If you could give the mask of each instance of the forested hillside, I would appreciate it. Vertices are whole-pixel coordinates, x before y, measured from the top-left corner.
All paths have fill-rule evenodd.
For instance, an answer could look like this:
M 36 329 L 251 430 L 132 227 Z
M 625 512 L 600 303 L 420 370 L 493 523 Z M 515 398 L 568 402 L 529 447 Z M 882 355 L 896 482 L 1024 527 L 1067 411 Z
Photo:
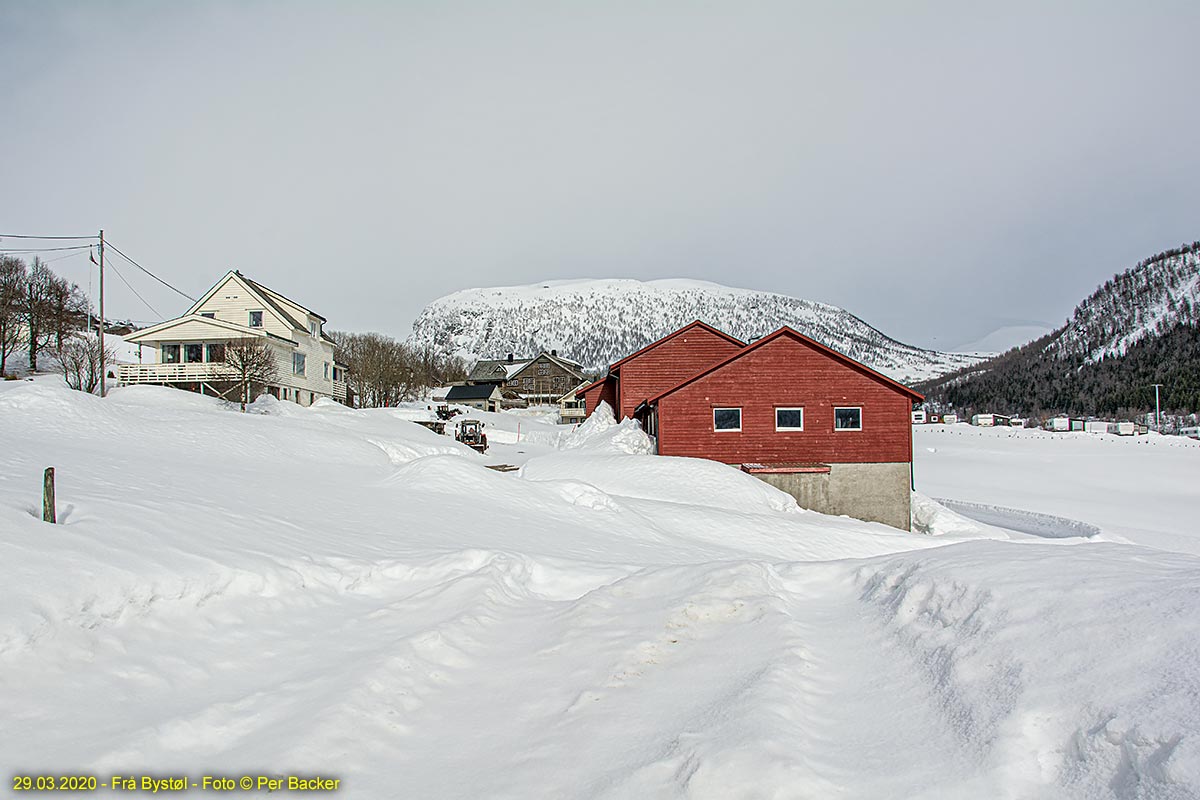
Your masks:
M 1154 408 L 1154 383 L 1162 384 L 1161 401 L 1164 413 L 1191 414 L 1200 407 L 1200 241 L 1155 255 L 1106 282 L 1076 308 L 1068 324 L 1044 337 L 979 365 L 919 385 L 933 405 L 975 411 L 1040 415 L 1056 412 L 1085 415 L 1132 416 Z

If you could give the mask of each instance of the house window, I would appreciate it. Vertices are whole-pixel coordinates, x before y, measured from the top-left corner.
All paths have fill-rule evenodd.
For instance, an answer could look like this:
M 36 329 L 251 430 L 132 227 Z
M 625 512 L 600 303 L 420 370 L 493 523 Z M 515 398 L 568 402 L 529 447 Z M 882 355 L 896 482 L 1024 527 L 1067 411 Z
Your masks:
M 310 333 L 313 337 L 317 337 L 319 332 L 319 323 L 315 320 L 309 322 L 309 327 Z
M 775 410 L 777 431 L 803 431 L 803 408 L 776 408 Z
M 550 366 L 547 364 L 539 364 L 537 367 L 537 375 L 541 376 L 550 375 Z
M 249 311 L 249 327 L 254 328 L 259 328 L 263 327 L 263 311 Z
M 329 362 L 323 362 L 323 371 L 324 379 L 329 381 L 330 375 L 330 366 Z
M 215 319 L 215 312 L 201 312 L 200 316 L 211 319 Z
M 293 353 L 293 373 L 296 375 L 305 375 L 305 355 L 300 353 Z
M 198 343 L 189 343 L 184 346 L 184 359 L 186 363 L 197 363 L 203 361 L 203 345 Z
M 835 431 L 845 430 L 849 431 L 862 430 L 862 412 L 860 407 L 835 407 L 834 412 L 834 427 Z
M 713 408 L 713 418 L 714 430 L 719 432 L 724 431 L 739 431 L 742 429 L 741 422 L 742 408 Z
M 212 362 L 225 362 L 225 345 L 222 343 L 213 343 L 207 345 L 207 361 Z
M 181 349 L 179 344 L 166 344 L 161 346 L 161 359 L 162 363 L 180 363 L 180 351 Z

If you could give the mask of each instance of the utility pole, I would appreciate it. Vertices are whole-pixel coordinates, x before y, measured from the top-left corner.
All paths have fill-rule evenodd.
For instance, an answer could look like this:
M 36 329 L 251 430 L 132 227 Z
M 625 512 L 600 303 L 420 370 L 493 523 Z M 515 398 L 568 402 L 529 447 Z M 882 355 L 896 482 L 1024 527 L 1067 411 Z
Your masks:
M 100 397 L 106 397 L 106 375 L 104 331 L 105 327 L 104 294 L 104 233 L 102 228 L 99 235 L 99 352 L 100 378 Z
M 1159 391 L 1162 384 L 1157 383 L 1152 385 L 1155 389 L 1156 409 L 1155 419 L 1157 432 L 1161 433 L 1160 395 Z

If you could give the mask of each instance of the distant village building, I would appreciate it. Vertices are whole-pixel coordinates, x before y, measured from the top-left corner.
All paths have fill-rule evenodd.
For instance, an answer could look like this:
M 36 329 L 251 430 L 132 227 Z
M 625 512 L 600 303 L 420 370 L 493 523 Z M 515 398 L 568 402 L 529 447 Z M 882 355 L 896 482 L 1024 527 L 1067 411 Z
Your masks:
M 153 348 L 154 362 L 119 365 L 117 377 L 119 385 L 156 384 L 230 398 L 237 389 L 225 360 L 225 346 L 232 341 L 250 339 L 262 341 L 275 354 L 277 379 L 262 388 L 277 398 L 308 405 L 323 397 L 346 403 L 347 395 L 345 367 L 334 360 L 334 342 L 325 331 L 326 318 L 235 271 L 228 272 L 180 317 L 140 330 L 124 337 L 127 342 Z
M 559 423 L 564 424 L 581 423 L 586 417 L 586 401 L 578 395 L 578 390 L 587 386 L 586 381 L 573 388 L 559 399 Z
M 485 383 L 485 384 L 452 386 L 447 393 L 445 398 L 447 403 L 464 405 L 486 411 L 499 411 L 502 400 L 502 392 L 498 384 Z
M 995 415 L 986 413 L 984 414 L 976 414 L 972 416 L 970 425 L 984 427 L 991 427 L 995 425 Z
M 620 416 L 638 419 L 649 434 L 656 437 L 659 455 L 702 457 L 733 465 L 793 495 L 803 507 L 831 514 L 844 514 L 909 530 L 911 513 L 912 403 L 924 399 L 920 394 L 848 357 L 786 327 L 747 345 L 701 322 L 695 322 L 611 365 L 608 376 L 578 390 L 591 413 L 601 401 L 610 403 Z
M 956 413 L 947 413 L 942 415 L 942 423 L 948 425 L 958 424 L 958 417 Z
M 926 413 L 927 412 L 923 409 L 912 410 L 912 424 L 926 424 L 927 420 Z
M 527 358 L 516 358 L 512 353 L 502 360 L 483 360 L 476 363 L 466 381 L 473 385 L 492 384 L 500 386 L 504 390 L 514 392 L 528 403 L 537 404 L 557 404 L 563 395 L 585 381 L 581 365 L 558 355 L 557 351 L 552 350 Z

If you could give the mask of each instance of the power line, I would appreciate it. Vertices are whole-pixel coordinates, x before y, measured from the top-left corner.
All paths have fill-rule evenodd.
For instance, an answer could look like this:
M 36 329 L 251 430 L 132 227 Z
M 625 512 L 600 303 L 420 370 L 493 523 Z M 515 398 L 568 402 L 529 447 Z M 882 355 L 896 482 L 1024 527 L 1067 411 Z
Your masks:
M 48 264 L 52 263 L 73 257 L 79 256 L 84 254 L 81 252 L 75 252 L 53 258 L 47 259 L 44 263 Z
M 0 249 L 0 253 L 14 254 L 76 250 L 88 249 L 94 246 L 89 244 L 87 245 L 80 245 L 65 247 L 33 248 L 11 249 Z
M 157 281 L 185 298 L 195 302 L 197 299 L 189 295 L 178 289 L 153 273 L 135 261 L 110 242 L 106 241 L 105 246 L 112 249 L 128 262 Z
M 10 238 L 19 239 L 57 240 L 80 240 L 84 239 L 91 240 L 99 238 L 95 235 L 85 236 L 38 236 L 28 235 L 0 234 L 0 239 Z
M 114 265 L 110 263 L 108 266 L 113 269 L 115 273 L 130 290 L 144 304 L 156 315 L 161 319 L 163 318 L 161 314 L 133 288 Z

